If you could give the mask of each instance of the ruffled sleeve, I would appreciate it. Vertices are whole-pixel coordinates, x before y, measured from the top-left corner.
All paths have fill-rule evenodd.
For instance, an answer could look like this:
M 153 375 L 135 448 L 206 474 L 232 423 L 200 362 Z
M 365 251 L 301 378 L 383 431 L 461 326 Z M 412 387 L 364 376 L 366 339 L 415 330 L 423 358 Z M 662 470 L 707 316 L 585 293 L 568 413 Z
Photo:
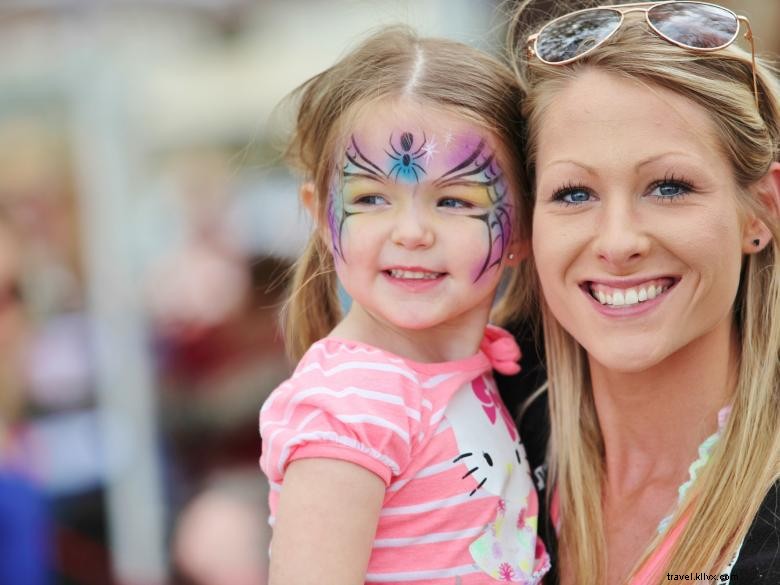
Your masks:
M 305 458 L 328 458 L 352 462 L 374 472 L 388 485 L 409 463 L 412 443 L 419 432 L 420 408 L 417 375 L 400 361 L 391 359 L 381 353 L 320 342 L 302 360 L 292 378 L 275 390 L 263 406 L 260 417 L 260 430 L 262 442 L 261 467 L 272 483 L 281 483 L 286 467 L 294 460 Z

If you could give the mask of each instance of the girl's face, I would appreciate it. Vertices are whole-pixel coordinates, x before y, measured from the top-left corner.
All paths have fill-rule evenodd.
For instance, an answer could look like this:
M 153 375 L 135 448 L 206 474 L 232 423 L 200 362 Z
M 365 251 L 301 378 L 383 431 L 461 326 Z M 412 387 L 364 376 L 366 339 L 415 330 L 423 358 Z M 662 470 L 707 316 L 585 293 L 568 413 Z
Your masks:
M 504 158 L 492 134 L 452 113 L 401 100 L 380 102 L 362 110 L 348 133 L 339 168 L 334 175 L 328 201 L 329 238 L 339 280 L 354 301 L 379 321 L 397 328 L 420 330 L 476 319 L 486 320 L 510 248 L 517 252 L 511 243 L 514 212 L 513 193 L 503 167 Z
M 593 360 L 614 371 L 641 371 L 659 363 L 682 348 L 711 335 L 728 333 L 732 322 L 732 306 L 738 286 L 745 239 L 737 199 L 738 190 L 729 161 L 720 150 L 708 112 L 687 99 L 659 87 L 643 85 L 591 69 L 573 80 L 554 98 L 542 118 L 538 146 L 536 203 L 533 220 L 533 247 L 545 299 L 558 321 L 587 351 Z

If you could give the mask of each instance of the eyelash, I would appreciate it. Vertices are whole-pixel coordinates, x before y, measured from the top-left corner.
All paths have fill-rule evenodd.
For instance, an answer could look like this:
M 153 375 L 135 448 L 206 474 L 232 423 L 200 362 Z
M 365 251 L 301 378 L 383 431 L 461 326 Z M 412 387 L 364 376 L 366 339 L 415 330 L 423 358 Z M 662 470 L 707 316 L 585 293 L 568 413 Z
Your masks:
M 455 197 L 444 197 L 437 202 L 437 206 L 448 207 L 455 209 L 470 209 L 475 207 L 472 203 Z M 450 201 L 457 202 L 458 205 L 452 206 L 446 206 L 441 204 L 446 201 Z
M 369 205 L 374 206 L 379 204 L 375 202 L 371 202 L 368 200 L 381 199 L 386 203 L 386 198 L 382 195 L 375 193 L 362 195 L 354 200 L 352 204 L 363 205 Z
M 673 186 L 678 188 L 684 192 L 667 196 L 655 195 L 655 198 L 660 201 L 673 201 L 685 197 L 695 190 L 691 181 L 673 174 L 667 174 L 663 179 L 653 182 L 648 189 L 648 194 L 663 186 Z M 568 195 L 579 192 L 583 192 L 591 196 L 592 192 L 589 188 L 581 184 L 575 184 L 571 183 L 556 190 L 552 196 L 552 200 L 567 207 L 581 205 L 588 201 L 576 202 L 567 201 L 563 199 Z
M 662 180 L 654 182 L 650 187 L 651 192 L 659 188 L 659 187 L 672 185 L 682 190 L 684 192 L 668 196 L 655 195 L 656 199 L 660 201 L 673 201 L 685 197 L 691 193 L 694 189 L 692 182 L 682 177 L 679 177 L 671 173 L 665 176 Z
M 583 185 L 579 184 L 569 183 L 555 191 L 552 197 L 552 200 L 567 207 L 579 205 L 584 202 L 572 202 L 564 200 L 564 197 L 576 192 L 584 192 L 591 196 L 591 191 Z

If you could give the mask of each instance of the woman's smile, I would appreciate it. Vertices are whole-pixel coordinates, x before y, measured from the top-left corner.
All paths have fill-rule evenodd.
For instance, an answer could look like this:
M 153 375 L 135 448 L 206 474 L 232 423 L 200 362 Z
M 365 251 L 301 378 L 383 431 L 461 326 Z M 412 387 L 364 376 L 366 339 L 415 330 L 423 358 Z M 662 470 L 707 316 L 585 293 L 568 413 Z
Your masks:
M 650 92 L 638 84 L 596 71 L 582 74 L 557 95 L 545 112 L 539 138 L 533 237 L 534 251 L 545 298 L 554 315 L 596 361 L 610 368 L 635 371 L 649 368 L 720 327 L 730 327 L 731 308 L 738 284 L 741 265 L 742 216 L 737 205 L 737 188 L 729 165 L 720 152 L 706 111 L 684 98 L 661 89 Z

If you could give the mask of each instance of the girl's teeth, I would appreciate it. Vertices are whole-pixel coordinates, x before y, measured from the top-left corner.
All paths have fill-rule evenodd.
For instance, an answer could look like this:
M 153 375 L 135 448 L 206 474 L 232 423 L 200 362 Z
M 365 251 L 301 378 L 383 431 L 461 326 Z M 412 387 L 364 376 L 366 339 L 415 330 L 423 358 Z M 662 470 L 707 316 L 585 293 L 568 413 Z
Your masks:
M 389 271 L 391 276 L 394 278 L 407 279 L 434 279 L 439 277 L 439 273 L 423 272 L 410 271 L 393 269 Z
M 656 286 L 651 284 L 649 286 L 637 289 L 631 288 L 624 291 L 615 290 L 612 294 L 603 292 L 602 290 L 595 291 L 591 289 L 592 296 L 602 304 L 616 307 L 625 306 L 632 306 L 655 298 L 669 287 L 663 286 Z

